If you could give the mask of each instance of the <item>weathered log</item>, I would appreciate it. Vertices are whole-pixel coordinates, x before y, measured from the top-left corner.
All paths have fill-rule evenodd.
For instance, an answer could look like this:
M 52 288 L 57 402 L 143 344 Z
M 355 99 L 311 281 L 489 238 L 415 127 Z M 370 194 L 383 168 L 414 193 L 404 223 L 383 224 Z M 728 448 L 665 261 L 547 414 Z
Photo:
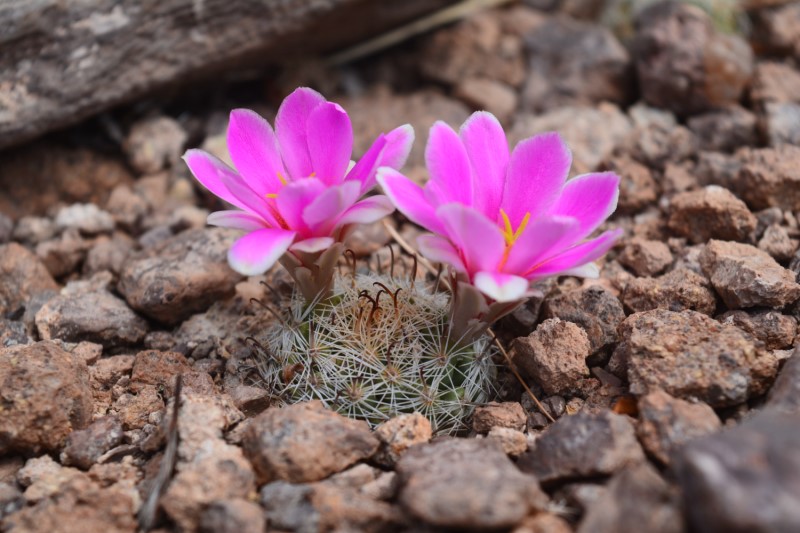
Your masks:
M 275 63 L 298 58 L 304 54 L 335 51 L 454 2 L 452 0 L 29 0 L 1 0 L 0 5 L 0 149 L 82 119 L 165 86 L 214 75 L 226 69 Z

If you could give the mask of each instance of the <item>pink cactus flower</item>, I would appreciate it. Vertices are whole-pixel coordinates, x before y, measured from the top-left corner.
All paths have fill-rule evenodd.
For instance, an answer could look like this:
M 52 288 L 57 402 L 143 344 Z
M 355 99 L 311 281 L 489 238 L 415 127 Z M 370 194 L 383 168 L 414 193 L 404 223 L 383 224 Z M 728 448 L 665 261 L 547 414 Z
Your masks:
M 392 212 L 394 207 L 386 196 L 361 197 L 375 186 L 376 170 L 383 166 L 398 169 L 405 163 L 413 141 L 413 129 L 408 125 L 380 135 L 357 163 L 352 163 L 353 135 L 351 121 L 343 108 L 309 88 L 298 88 L 284 100 L 277 113 L 274 131 L 266 120 L 253 111 L 240 108 L 231 112 L 226 142 L 236 170 L 202 150 L 188 150 L 184 159 L 197 180 L 211 192 L 238 209 L 213 212 L 208 217 L 208 224 L 247 231 L 229 250 L 228 259 L 233 269 L 245 275 L 262 274 L 287 253 L 295 256 L 296 263 L 304 265 L 343 238 L 353 224 L 374 222 Z
M 557 133 L 545 133 L 521 141 L 510 154 L 506 136 L 497 119 L 488 112 L 476 112 L 465 122 L 458 133 L 441 121 L 432 126 L 425 156 L 431 180 L 422 188 L 392 168 L 380 168 L 377 179 L 396 207 L 411 220 L 435 234 L 418 237 L 420 252 L 432 261 L 448 264 L 492 301 L 511 302 L 525 298 L 532 282 L 545 277 L 564 274 L 588 277 L 597 276 L 597 267 L 592 263 L 610 249 L 621 234 L 619 230 L 608 231 L 593 239 L 585 240 L 615 211 L 619 192 L 619 176 L 609 172 L 585 174 L 566 181 L 571 162 L 571 153 Z

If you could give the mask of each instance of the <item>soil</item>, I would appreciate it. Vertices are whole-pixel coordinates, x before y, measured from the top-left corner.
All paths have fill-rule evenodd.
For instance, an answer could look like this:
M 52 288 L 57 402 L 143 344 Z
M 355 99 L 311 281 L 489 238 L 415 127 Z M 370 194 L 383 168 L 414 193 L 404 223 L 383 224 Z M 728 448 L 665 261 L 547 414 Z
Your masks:
M 632 21 L 616 19 L 592 3 L 526 0 L 486 10 L 340 68 L 313 61 L 186 88 L 186 93 L 157 95 L 0 154 L 0 532 L 185 532 L 447 531 L 571 532 L 800 531 L 800 3 L 780 0 L 742 2 L 749 34 L 721 15 L 679 2 L 657 3 Z M 237 233 L 205 226 L 206 215 L 222 205 L 195 183 L 180 158 L 185 149 L 199 146 L 224 156 L 227 111 L 250 106 L 272 120 L 282 97 L 298 85 L 312 85 L 350 112 L 358 157 L 377 134 L 408 121 L 416 130 L 416 143 L 404 173 L 423 181 L 426 132 L 437 118 L 457 127 L 477 108 L 496 113 L 513 142 L 539 132 L 558 129 L 573 152 L 573 174 L 612 169 L 622 176 L 620 207 L 602 229 L 623 228 L 626 236 L 599 264 L 599 279 L 563 277 L 538 284 L 543 293 L 495 325 L 521 383 L 502 359 L 493 401 L 476 409 L 470 430 L 455 436 L 432 436 L 430 421 L 420 414 L 403 414 L 377 427 L 343 417 L 316 401 L 280 407 L 260 384 L 252 342 L 276 318 L 260 301 L 272 301 L 292 290 L 288 276 L 278 269 L 246 279 L 226 265 L 226 252 Z M 381 223 L 359 229 L 349 244 L 363 268 L 388 269 L 390 236 Z M 389 223 L 410 243 L 421 230 L 397 214 Z

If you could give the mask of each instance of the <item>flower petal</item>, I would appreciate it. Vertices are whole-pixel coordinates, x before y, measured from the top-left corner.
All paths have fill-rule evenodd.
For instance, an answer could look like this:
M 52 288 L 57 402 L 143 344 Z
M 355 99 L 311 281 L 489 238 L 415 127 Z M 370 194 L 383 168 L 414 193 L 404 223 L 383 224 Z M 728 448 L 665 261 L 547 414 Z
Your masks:
M 236 172 L 216 157 L 204 151 L 196 149 L 190 149 L 184 154 L 183 158 L 192 173 L 201 184 L 214 195 L 231 204 L 242 209 L 247 209 L 244 204 L 229 191 L 225 184 L 224 175 L 228 179 L 232 179 Z
M 326 190 L 325 185 L 319 180 L 315 178 L 305 178 L 291 182 L 282 188 L 276 199 L 277 208 L 281 216 L 291 229 L 304 233 L 309 229 L 303 217 L 303 213 L 306 207 L 310 204 L 320 195 Z
M 533 280 L 555 275 L 559 275 L 564 272 L 569 272 L 599 258 L 611 249 L 624 232 L 620 229 L 606 231 L 597 238 L 582 243 L 548 259 L 526 274 L 527 279 Z
M 390 167 L 380 167 L 377 173 L 377 179 L 386 194 L 399 211 L 415 223 L 435 233 L 444 233 L 444 227 L 436 215 L 433 207 L 426 197 L 421 187 L 405 176 Z
M 333 226 L 336 220 L 349 208 L 355 203 L 360 195 L 360 183 L 351 181 L 327 188 L 303 209 L 302 216 L 304 221 L 312 231 L 327 233 Z
M 474 279 L 474 285 L 483 293 L 498 302 L 512 302 L 526 297 L 528 290 L 529 282 L 524 278 L 518 276 L 496 272 L 488 272 L 482 271 L 475 274 Z
M 391 131 L 385 135 L 387 141 L 387 145 L 382 154 L 380 162 L 378 166 L 387 166 L 399 170 L 404 166 L 411 151 L 415 136 L 414 128 L 408 123 Z
M 337 104 L 330 102 L 324 102 L 316 107 L 309 116 L 307 124 L 307 141 L 313 169 L 315 176 L 327 184 L 333 184 L 340 183 L 345 177 L 352 153 L 353 145 L 353 132 L 351 122 L 345 110 Z
M 580 223 L 574 237 L 576 242 L 582 240 L 590 234 L 615 211 L 619 195 L 619 176 L 611 172 L 604 172 L 581 175 L 569 180 L 564 186 L 560 196 L 550 210 L 551 215 L 562 215 L 577 218 Z
M 265 228 L 247 234 L 236 241 L 228 252 L 228 259 L 231 266 L 234 270 L 246 276 L 259 275 L 267 271 L 288 249 L 295 237 L 295 232 L 272 228 Z
M 334 239 L 330 237 L 315 237 L 296 242 L 290 247 L 290 250 L 299 252 L 314 253 L 328 249 L 334 243 Z
M 255 231 L 266 227 L 265 222 L 259 217 L 248 212 L 236 210 L 224 210 L 210 213 L 207 218 L 207 223 L 214 226 L 237 229 L 248 231 Z
M 389 198 L 383 195 L 376 195 L 357 202 L 344 212 L 341 217 L 337 220 L 335 227 L 339 227 L 349 224 L 357 223 L 362 224 L 369 224 L 380 220 L 394 211 L 394 206 Z
M 448 237 L 459 251 L 469 273 L 480 271 L 493 271 L 497 269 L 504 254 L 505 242 L 502 233 L 498 227 L 484 215 L 473 208 L 457 203 L 451 203 L 438 208 L 436 212 L 437 217 L 442 221 Z
M 428 186 L 442 204 L 456 202 L 466 205 L 471 206 L 473 201 L 471 169 L 466 150 L 461 140 L 452 128 L 442 121 L 437 121 L 431 128 L 425 154 L 426 164 L 431 176 Z
M 315 108 L 326 101 L 322 95 L 310 88 L 302 87 L 297 89 L 284 99 L 276 115 L 275 128 L 283 161 L 291 178 L 298 179 L 308 177 L 313 171 L 312 161 L 309 151 L 307 136 L 307 125 L 309 117 Z
M 559 135 L 555 133 L 546 133 L 521 141 L 514 149 L 510 158 L 501 206 L 509 218 L 513 228 L 517 228 L 528 212 L 534 219 L 547 212 L 550 207 L 557 199 L 568 173 L 571 162 L 571 154 Z
M 285 175 L 276 136 L 268 122 L 254 111 L 246 109 L 236 109 L 230 112 L 230 120 L 227 132 L 227 145 L 232 160 L 237 169 L 252 189 L 261 196 L 276 192 L 281 186 L 281 176 Z
M 502 127 L 497 119 L 491 113 L 480 111 L 472 114 L 462 126 L 460 130 L 460 136 L 465 147 L 473 170 L 473 178 L 474 206 L 492 220 L 496 218 L 502 197 L 509 159 L 509 151 L 508 142 Z
M 387 140 L 385 135 L 381 134 L 373 143 L 357 163 L 354 164 L 346 176 L 345 181 L 358 181 L 361 185 L 361 193 L 363 194 L 374 187 L 376 175 L 383 153 L 387 145 Z
M 448 264 L 457 271 L 462 273 L 466 273 L 466 268 L 456 248 L 445 238 L 438 235 L 425 234 L 417 237 L 417 244 L 421 254 L 431 261 L 438 263 Z
M 510 248 L 506 261 L 502 270 L 509 273 L 524 273 L 547 257 L 551 257 L 562 250 L 567 246 L 573 244 L 574 240 L 564 245 L 565 238 L 571 237 L 580 224 L 577 219 L 569 217 L 545 217 L 534 221 L 527 225 L 524 230 Z
M 271 209 L 267 199 L 259 195 L 250 187 L 240 175 L 233 173 L 231 174 L 221 174 L 220 177 L 223 183 L 233 197 L 237 199 L 244 209 L 260 217 L 266 221 L 270 227 L 280 227 Z

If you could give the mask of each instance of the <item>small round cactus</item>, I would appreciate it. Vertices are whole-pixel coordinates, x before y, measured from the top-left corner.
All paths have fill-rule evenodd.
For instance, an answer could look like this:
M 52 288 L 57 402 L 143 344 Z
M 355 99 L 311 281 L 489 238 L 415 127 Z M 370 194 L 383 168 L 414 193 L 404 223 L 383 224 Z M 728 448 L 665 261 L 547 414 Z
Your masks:
M 266 386 L 281 403 L 318 399 L 347 417 L 365 420 L 373 427 L 401 413 L 420 412 L 430 420 L 435 433 L 452 433 L 465 428 L 475 406 L 488 401 L 495 369 L 492 359 L 493 347 L 487 335 L 469 343 L 448 337 L 449 300 L 447 295 L 407 279 L 368 274 L 364 275 L 339 277 L 335 280 L 332 297 L 309 307 L 299 295 L 292 300 L 287 316 L 271 327 L 260 341 L 261 353 L 259 369 Z

